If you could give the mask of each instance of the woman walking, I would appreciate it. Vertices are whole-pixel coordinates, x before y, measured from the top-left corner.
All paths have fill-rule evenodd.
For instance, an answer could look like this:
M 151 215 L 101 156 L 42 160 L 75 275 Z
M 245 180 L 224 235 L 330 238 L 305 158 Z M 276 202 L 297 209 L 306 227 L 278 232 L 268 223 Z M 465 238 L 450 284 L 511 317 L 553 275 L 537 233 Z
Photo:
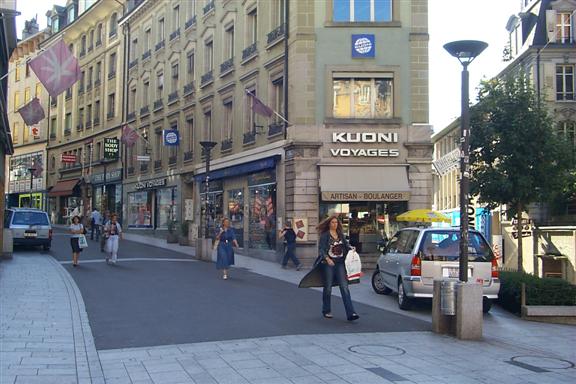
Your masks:
M 331 310 L 331 293 L 333 285 L 339 285 L 348 321 L 353 321 L 358 319 L 359 315 L 355 312 L 348 287 L 347 274 L 345 266 L 345 260 L 349 250 L 352 249 L 344 235 L 342 225 L 337 216 L 334 215 L 329 217 L 318 225 L 317 229 L 320 236 L 318 245 L 319 253 L 318 257 L 315 262 L 314 267 L 302 280 L 299 287 L 307 287 L 318 286 L 320 281 L 323 288 L 323 298 L 322 313 L 325 318 L 331 319 L 333 316 Z
M 73 263 L 73 267 L 77 267 L 78 263 L 79 256 L 82 250 L 79 245 L 79 240 L 80 236 L 84 235 L 84 226 L 80 222 L 80 216 L 73 216 L 71 225 L 70 226 L 70 232 L 72 235 L 70 240 L 72 251 Z
M 117 221 L 117 214 L 113 213 L 110 217 L 110 221 L 106 224 L 104 230 L 107 237 L 106 244 L 106 262 L 108 263 L 111 258 L 114 265 L 117 261 L 117 254 L 119 245 L 119 241 L 122 237 L 122 230 L 121 226 Z
M 231 265 L 234 265 L 234 253 L 233 246 L 238 248 L 238 243 L 235 236 L 234 230 L 230 227 L 230 223 L 229 219 L 225 218 L 222 221 L 222 227 L 216 237 L 217 242 L 218 240 L 217 251 L 217 260 L 216 265 L 217 269 L 222 270 L 222 277 L 224 280 L 228 279 L 228 270 Z

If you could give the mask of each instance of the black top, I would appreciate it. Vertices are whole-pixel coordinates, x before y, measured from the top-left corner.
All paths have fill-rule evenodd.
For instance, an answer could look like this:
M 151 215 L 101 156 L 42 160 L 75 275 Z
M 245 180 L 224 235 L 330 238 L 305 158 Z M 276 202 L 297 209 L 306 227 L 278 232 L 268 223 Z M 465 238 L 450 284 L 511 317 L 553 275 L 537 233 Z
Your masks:
M 295 231 L 291 228 L 285 228 L 284 230 L 284 234 L 283 236 L 287 243 L 295 243 L 296 241 L 296 235 Z

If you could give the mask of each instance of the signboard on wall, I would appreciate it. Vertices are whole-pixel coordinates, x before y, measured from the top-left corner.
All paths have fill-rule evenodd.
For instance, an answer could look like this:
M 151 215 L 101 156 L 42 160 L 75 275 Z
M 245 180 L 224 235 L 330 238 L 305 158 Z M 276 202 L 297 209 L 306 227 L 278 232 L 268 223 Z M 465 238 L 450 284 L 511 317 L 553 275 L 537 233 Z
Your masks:
M 375 34 L 353 34 L 351 44 L 352 53 L 351 54 L 352 58 L 375 58 Z
M 294 218 L 293 223 L 293 228 L 296 234 L 296 240 L 299 241 L 308 241 L 308 219 L 306 218 Z
M 104 159 L 109 160 L 114 160 L 118 159 L 119 155 L 119 140 L 116 138 L 105 138 L 104 141 Z
M 322 192 L 322 200 L 325 201 L 410 201 L 410 192 Z
M 61 162 L 66 163 L 76 163 L 76 155 L 70 154 L 62 154 L 61 157 Z

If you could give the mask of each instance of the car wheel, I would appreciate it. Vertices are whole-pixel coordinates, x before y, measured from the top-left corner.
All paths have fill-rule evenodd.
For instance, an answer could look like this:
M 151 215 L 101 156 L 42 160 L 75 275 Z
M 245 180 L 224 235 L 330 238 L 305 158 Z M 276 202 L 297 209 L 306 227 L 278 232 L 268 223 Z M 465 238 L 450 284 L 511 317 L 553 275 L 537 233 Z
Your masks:
M 482 310 L 483 308 L 483 313 L 485 314 L 489 312 L 492 306 L 492 300 L 485 297 L 483 297 L 483 305 Z
M 385 286 L 383 279 L 379 270 L 380 269 L 376 269 L 373 273 L 371 283 L 372 281 L 372 287 L 374 291 L 378 294 L 385 295 L 389 295 L 392 291 L 391 289 Z
M 402 281 L 398 281 L 398 305 L 400 309 L 404 310 L 408 310 L 410 309 L 412 304 L 412 300 L 408 297 L 406 296 L 404 286 Z

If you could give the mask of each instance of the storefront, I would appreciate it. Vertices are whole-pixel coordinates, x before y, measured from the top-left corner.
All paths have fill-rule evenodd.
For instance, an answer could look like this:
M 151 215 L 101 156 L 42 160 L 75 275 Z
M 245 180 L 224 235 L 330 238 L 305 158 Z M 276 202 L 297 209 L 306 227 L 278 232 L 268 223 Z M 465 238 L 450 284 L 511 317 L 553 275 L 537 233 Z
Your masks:
M 44 210 L 46 209 L 46 194 L 44 188 L 44 153 L 40 151 L 37 152 L 10 157 L 10 167 L 8 187 L 6 199 L 7 207 L 31 207 Z
M 97 208 L 102 212 L 118 213 L 119 217 L 119 221 L 122 223 L 122 177 L 122 169 L 114 169 L 112 170 L 105 170 L 105 172 L 93 174 L 91 178 L 92 182 L 92 186 L 88 196 L 92 205 L 91 209 Z
M 153 179 L 125 185 L 127 202 L 126 207 L 126 224 L 129 229 L 139 229 L 168 230 L 170 223 L 179 222 L 180 203 L 179 188 L 176 181 L 170 181 L 168 177 L 163 178 Z
M 79 179 L 72 179 L 70 180 L 60 180 L 51 188 L 48 194 L 48 211 L 51 216 L 52 222 L 60 224 L 68 224 L 73 216 L 77 215 L 81 216 L 84 212 L 83 201 L 81 197 L 81 183 Z

